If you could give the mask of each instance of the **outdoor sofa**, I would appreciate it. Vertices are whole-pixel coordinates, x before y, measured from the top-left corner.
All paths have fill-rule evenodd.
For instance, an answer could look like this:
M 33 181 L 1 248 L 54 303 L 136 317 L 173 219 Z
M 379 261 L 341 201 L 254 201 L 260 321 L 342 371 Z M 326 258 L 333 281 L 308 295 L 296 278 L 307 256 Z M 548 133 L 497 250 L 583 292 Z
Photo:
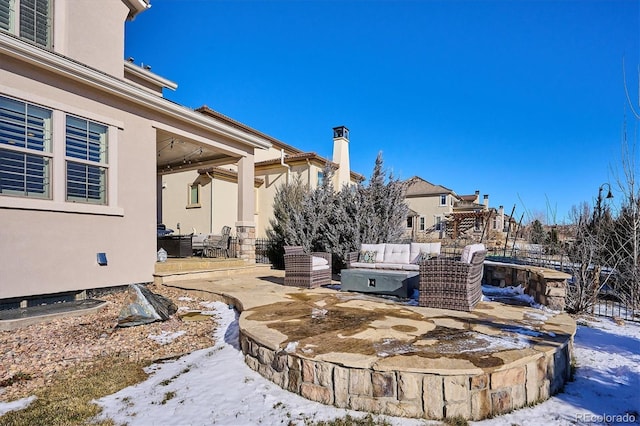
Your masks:
M 423 260 L 440 255 L 441 247 L 441 242 L 425 243 L 412 243 L 405 244 L 393 244 L 389 243 L 375 244 L 362 244 L 358 252 L 352 252 L 347 255 L 347 269 L 353 269 L 357 268 L 364 269 L 379 269 L 390 270 L 419 271 L 419 263 Z

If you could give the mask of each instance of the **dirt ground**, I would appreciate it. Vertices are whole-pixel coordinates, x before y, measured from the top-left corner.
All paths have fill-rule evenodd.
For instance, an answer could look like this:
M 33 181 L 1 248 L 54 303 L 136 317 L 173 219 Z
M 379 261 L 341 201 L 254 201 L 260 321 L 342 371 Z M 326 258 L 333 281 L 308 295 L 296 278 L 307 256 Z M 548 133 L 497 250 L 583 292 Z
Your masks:
M 152 361 L 174 357 L 214 345 L 213 334 L 216 324 L 214 316 L 201 321 L 184 321 L 176 314 L 166 321 L 132 327 L 116 328 L 118 316 L 122 308 L 129 303 L 126 290 L 114 293 L 100 296 L 100 300 L 106 301 L 107 305 L 97 313 L 76 317 L 63 318 L 10 331 L 0 331 L 0 401 L 10 401 L 31 395 L 35 389 L 47 385 L 55 373 L 80 363 L 96 362 L 103 356 L 121 356 L 133 360 Z M 150 285 L 149 290 L 169 298 L 179 307 L 178 313 L 188 310 L 208 310 L 200 304 L 203 300 L 188 296 L 185 291 L 169 287 Z M 151 337 L 185 332 L 167 343 L 160 343 Z M 19 378 L 30 378 L 27 380 L 15 380 Z

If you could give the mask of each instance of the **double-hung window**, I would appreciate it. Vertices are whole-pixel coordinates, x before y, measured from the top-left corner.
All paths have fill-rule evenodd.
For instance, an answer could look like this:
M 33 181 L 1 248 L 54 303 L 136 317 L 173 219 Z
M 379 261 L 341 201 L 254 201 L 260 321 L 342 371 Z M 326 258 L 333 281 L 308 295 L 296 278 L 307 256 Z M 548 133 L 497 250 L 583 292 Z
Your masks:
M 32 104 L 0 96 L 0 195 L 10 195 L 26 197 L 50 199 L 51 195 L 51 164 L 52 160 L 51 137 L 52 111 Z
M 51 16 L 51 0 L 0 0 L 0 30 L 4 30 L 43 47 L 51 48 L 52 21 Z
M 447 204 L 447 195 L 445 194 L 441 194 L 440 197 L 440 206 L 446 206 Z
M 66 201 L 99 204 L 107 204 L 107 183 L 108 161 L 107 150 L 108 146 L 107 135 L 107 126 L 74 116 L 67 115 L 65 132 L 66 188 Z

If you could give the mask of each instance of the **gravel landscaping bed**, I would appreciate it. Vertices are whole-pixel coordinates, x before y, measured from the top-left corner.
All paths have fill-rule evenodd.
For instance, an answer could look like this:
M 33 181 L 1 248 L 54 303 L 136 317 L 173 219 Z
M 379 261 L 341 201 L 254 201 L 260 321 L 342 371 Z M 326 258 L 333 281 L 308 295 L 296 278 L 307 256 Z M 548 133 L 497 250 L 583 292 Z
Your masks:
M 167 321 L 132 327 L 116 328 L 119 311 L 129 302 L 126 290 L 98 297 L 108 303 L 99 312 L 76 317 L 63 318 L 10 331 L 0 331 L 0 401 L 9 401 L 31 395 L 38 387 L 46 386 L 55 373 L 80 363 L 97 363 L 102 356 L 117 356 L 136 361 L 154 361 L 179 356 L 213 345 L 213 332 L 216 326 L 215 317 L 211 316 L 199 321 L 189 321 L 181 319 L 179 313 L 186 311 L 208 311 L 201 303 L 205 300 L 188 296 L 184 290 L 163 286 L 149 285 L 149 290 L 172 300 L 180 310 Z

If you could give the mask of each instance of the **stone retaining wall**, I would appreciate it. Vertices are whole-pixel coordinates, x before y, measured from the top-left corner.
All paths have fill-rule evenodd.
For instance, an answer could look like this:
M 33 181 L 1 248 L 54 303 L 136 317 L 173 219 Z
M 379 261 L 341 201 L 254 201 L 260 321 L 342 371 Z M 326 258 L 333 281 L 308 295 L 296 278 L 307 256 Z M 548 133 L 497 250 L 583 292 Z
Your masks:
M 480 420 L 545 400 L 560 390 L 570 375 L 571 340 L 561 346 L 495 369 L 484 369 L 475 374 L 456 374 L 456 372 L 382 371 L 371 369 L 354 368 L 329 362 L 303 358 L 297 354 L 271 350 L 242 333 L 239 340 L 248 366 L 281 387 L 311 400 L 336 407 L 396 416 L 431 419 L 460 416 L 472 420 Z
M 551 309 L 559 311 L 563 311 L 565 307 L 567 282 L 571 275 L 551 269 L 524 265 L 512 264 L 507 264 L 496 262 L 485 262 L 483 282 L 487 284 L 501 287 L 522 285 L 526 294 L 530 295 L 538 303 L 547 306 Z

